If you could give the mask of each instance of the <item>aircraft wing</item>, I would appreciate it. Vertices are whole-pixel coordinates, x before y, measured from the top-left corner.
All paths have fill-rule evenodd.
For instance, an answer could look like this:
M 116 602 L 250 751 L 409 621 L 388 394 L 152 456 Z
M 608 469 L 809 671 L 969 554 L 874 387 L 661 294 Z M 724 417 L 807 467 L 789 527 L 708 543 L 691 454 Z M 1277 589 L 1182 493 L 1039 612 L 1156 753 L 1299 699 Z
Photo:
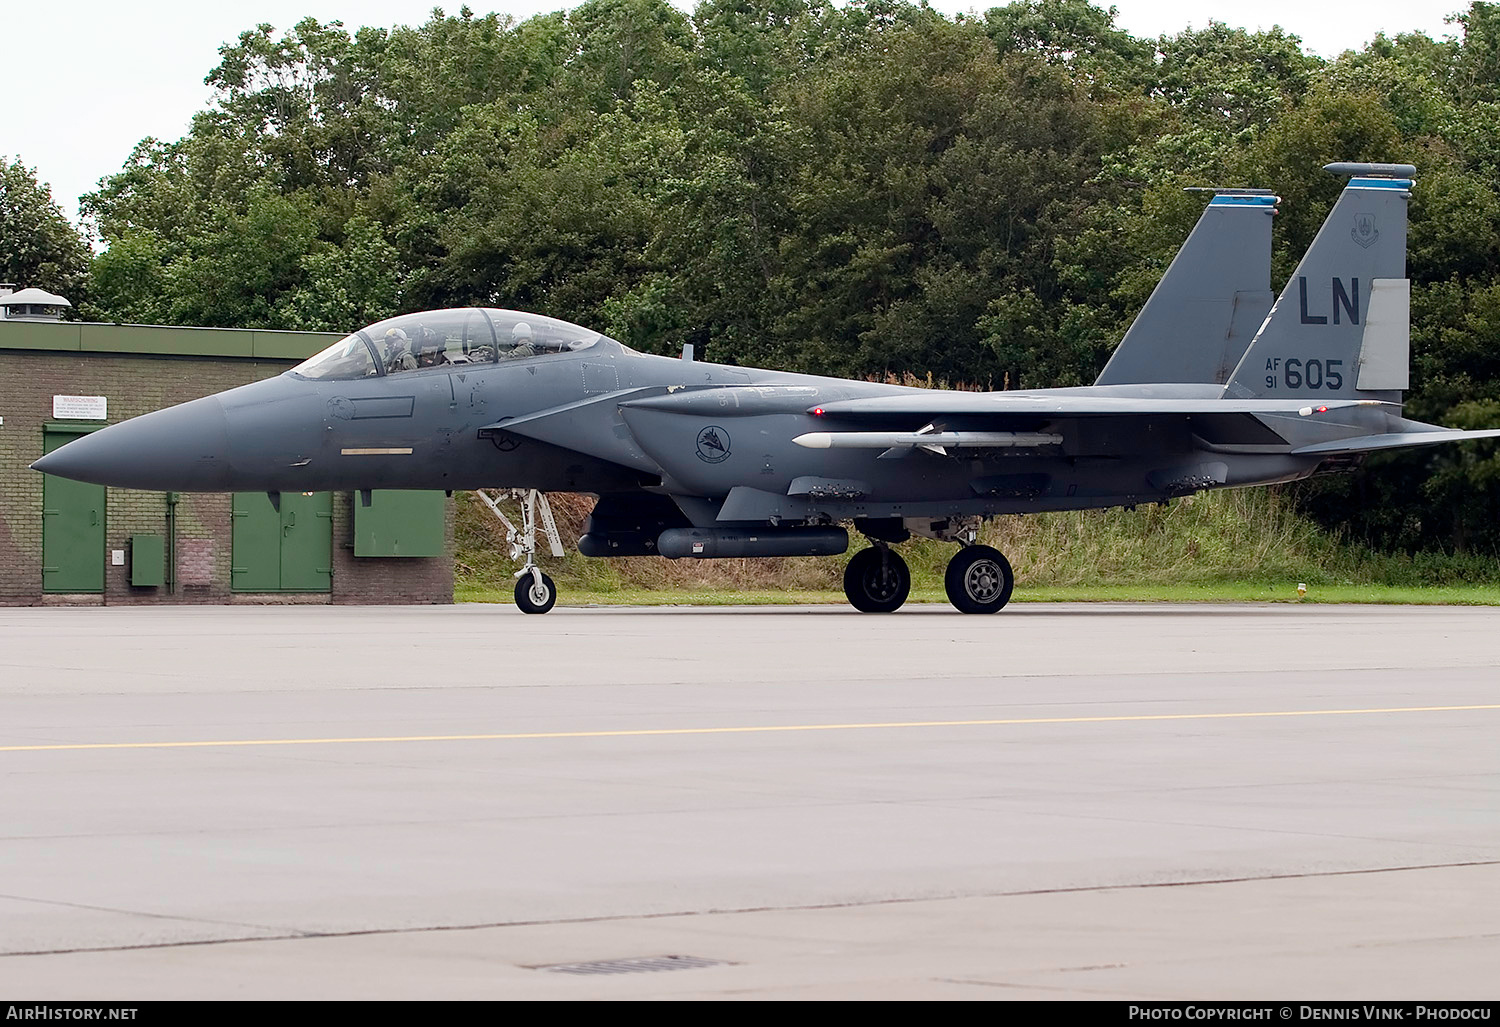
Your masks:
M 1276 399 L 1144 398 L 1086 395 L 1030 395 L 1023 393 L 963 393 L 937 392 L 831 402 L 808 412 L 833 422 L 832 430 L 840 420 L 851 425 L 849 429 L 806 434 L 797 443 L 812 448 L 895 446 L 990 447 L 1035 445 L 1042 437 L 1034 432 L 1039 425 L 1057 420 L 1165 416 L 1193 417 L 1197 425 L 1228 416 L 1237 424 L 1273 426 L 1279 421 L 1350 408 L 1389 406 L 1373 399 Z M 1462 440 L 1500 437 L 1500 430 L 1459 430 L 1402 421 L 1410 430 L 1324 440 L 1290 449 L 1290 456 L 1315 456 L 1354 453 L 1440 444 Z M 936 429 L 950 422 L 960 422 L 966 430 Z M 912 434 L 911 425 L 919 421 L 930 427 Z M 903 427 L 906 432 L 858 430 Z M 1234 441 L 1264 441 L 1248 437 Z
M 1007 418 L 1077 418 L 1228 414 L 1273 414 L 1290 415 L 1381 404 L 1366 400 L 1253 400 L 1208 398 L 1139 398 L 1119 396 L 1047 395 L 1020 393 L 972 393 L 932 390 L 922 393 L 829 402 L 806 412 L 826 418 L 890 423 L 909 419 L 986 418 L 1001 421 Z

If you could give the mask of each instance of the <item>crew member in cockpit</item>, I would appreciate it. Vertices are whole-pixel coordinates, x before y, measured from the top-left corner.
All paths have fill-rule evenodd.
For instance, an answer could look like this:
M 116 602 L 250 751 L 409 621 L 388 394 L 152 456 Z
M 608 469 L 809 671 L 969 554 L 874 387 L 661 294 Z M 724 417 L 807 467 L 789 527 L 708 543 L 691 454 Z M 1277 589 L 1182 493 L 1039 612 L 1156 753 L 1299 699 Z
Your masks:
M 523 357 L 534 356 L 537 352 L 533 339 L 532 331 L 528 323 L 520 321 L 513 326 L 511 334 L 511 344 L 512 348 L 502 355 L 502 359 L 514 359 Z
M 401 328 L 391 328 L 385 334 L 385 347 L 387 355 L 387 374 L 414 369 L 419 365 L 411 352 L 410 341 L 406 333 Z
M 444 349 L 443 340 L 435 331 L 424 327 L 420 333 L 419 352 L 417 358 L 417 365 L 422 368 L 439 366 L 448 362 Z

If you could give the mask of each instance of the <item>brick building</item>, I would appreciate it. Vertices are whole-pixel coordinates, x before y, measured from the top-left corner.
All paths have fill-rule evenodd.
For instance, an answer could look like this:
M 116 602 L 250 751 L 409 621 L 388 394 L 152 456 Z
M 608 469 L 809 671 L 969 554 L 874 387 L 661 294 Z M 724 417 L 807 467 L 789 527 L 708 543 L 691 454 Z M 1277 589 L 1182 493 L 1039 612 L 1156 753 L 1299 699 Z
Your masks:
M 153 493 L 81 484 L 30 470 L 32 461 L 77 436 L 134 416 L 279 374 L 337 339 L 325 334 L 63 322 L 27 307 L 22 317 L 0 317 L 0 605 L 186 603 L 447 603 L 453 596 L 453 503 L 441 493 L 373 492 L 368 506 L 348 493 L 282 495 L 279 511 L 265 494 Z

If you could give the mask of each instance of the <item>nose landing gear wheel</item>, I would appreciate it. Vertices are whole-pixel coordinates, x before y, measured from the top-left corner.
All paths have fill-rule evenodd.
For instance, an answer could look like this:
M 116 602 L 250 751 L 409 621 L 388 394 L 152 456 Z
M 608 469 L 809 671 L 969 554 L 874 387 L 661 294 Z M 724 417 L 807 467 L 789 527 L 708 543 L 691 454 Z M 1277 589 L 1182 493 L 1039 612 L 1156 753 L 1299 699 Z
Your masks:
M 557 589 L 551 578 L 544 574 L 539 574 L 539 584 L 531 572 L 526 572 L 517 581 L 514 593 L 516 604 L 523 613 L 532 614 L 544 614 L 554 606 L 557 598 Z
M 882 546 L 876 546 L 856 553 L 847 566 L 844 577 L 844 590 L 851 604 L 860 611 L 882 613 L 896 611 L 906 600 L 910 592 L 911 578 L 907 564 L 898 554 Z
M 950 601 L 955 608 L 964 613 L 995 613 L 1004 607 L 1011 597 L 1014 585 L 1013 571 L 1005 557 L 995 549 L 980 544 L 962 548 L 949 562 L 945 575 L 945 590 Z

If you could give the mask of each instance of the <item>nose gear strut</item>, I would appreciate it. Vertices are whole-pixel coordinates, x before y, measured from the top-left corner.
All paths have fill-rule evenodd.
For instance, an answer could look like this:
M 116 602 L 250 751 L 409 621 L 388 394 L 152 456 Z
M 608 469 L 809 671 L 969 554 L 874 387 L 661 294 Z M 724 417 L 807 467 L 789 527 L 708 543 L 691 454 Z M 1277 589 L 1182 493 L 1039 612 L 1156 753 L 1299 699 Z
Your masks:
M 524 565 L 513 575 L 517 579 L 515 595 L 517 605 L 524 613 L 544 613 L 551 609 L 557 598 L 556 586 L 536 563 L 536 534 L 538 517 L 546 535 L 551 553 L 554 557 L 561 558 L 564 552 L 550 504 L 545 494 L 536 489 L 509 489 L 494 498 L 485 490 L 475 490 L 475 494 L 483 501 L 506 528 L 506 539 L 510 546 L 509 558 L 514 561 L 524 556 Z M 518 529 L 500 508 L 499 500 L 512 499 L 520 502 L 522 526 Z

